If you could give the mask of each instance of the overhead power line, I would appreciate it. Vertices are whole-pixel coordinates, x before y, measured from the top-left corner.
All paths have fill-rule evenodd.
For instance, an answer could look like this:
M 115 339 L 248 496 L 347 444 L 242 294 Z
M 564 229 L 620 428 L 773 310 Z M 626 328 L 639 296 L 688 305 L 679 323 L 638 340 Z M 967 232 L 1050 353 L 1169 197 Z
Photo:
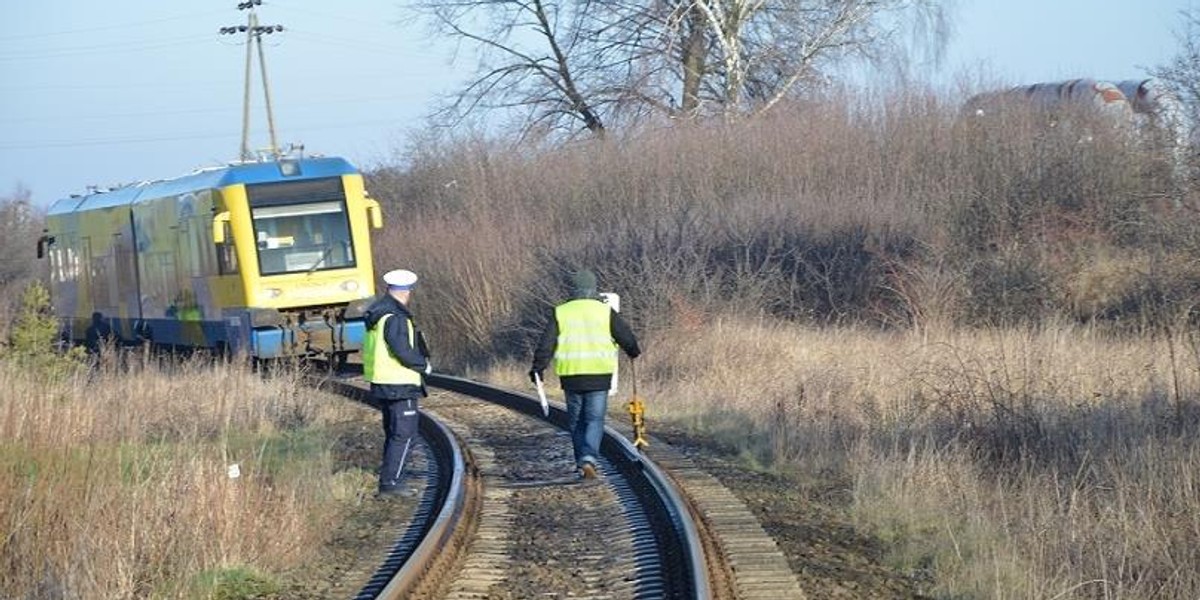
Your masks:
M 193 20 L 199 17 L 217 14 L 218 11 L 206 11 L 206 12 L 187 14 L 142 21 L 135 21 L 94 27 L 66 30 L 22 34 L 7 36 L 0 36 L 0 43 L 12 40 L 23 40 L 71 35 L 75 35 L 83 33 L 112 30 L 127 30 L 132 27 L 137 27 L 178 20 Z
M 198 36 L 177 37 L 169 39 L 142 41 L 121 41 L 108 44 L 99 44 L 43 50 L 28 49 L 23 52 L 10 54 L 0 54 L 0 61 L 8 61 L 57 58 L 108 53 L 137 52 L 177 46 L 194 45 L 212 39 L 205 36 Z
M 254 8 L 262 4 L 262 0 L 246 0 L 237 5 L 238 10 L 248 10 L 247 24 L 220 28 L 219 33 L 225 35 L 246 33 L 245 73 L 243 95 L 243 121 L 241 151 L 241 158 L 246 161 L 253 157 L 249 145 L 249 123 L 251 75 L 251 50 L 256 46 L 259 62 L 259 72 L 265 101 L 270 139 L 270 151 L 278 157 L 279 147 L 277 142 L 264 53 L 262 46 L 262 36 L 284 31 L 283 25 L 260 25 Z
M 100 138 L 84 140 L 32 141 L 0 142 L 0 150 L 22 150 L 108 146 L 162 142 L 185 141 L 201 139 L 215 139 L 233 137 L 227 133 L 193 133 L 164 136 L 109 138 Z M 335 129 L 346 129 L 360 127 L 377 127 L 381 125 L 396 125 L 397 119 L 375 119 L 373 120 L 294 128 L 299 132 L 321 131 Z
M 324 44 L 371 51 L 388 53 L 408 57 L 416 55 L 428 57 L 438 57 L 439 53 L 427 50 L 404 48 L 383 43 L 375 43 L 375 37 L 370 36 L 363 38 L 351 38 L 331 35 L 290 28 L 289 33 L 294 36 Z
M 232 111 L 226 106 L 219 108 L 185 108 L 162 110 L 135 111 L 116 113 L 94 114 L 52 115 L 38 117 L 10 116 L 0 113 L 0 123 L 19 123 L 52 121 L 59 122 L 124 119 L 144 119 L 150 117 L 192 114 L 226 114 Z M 352 107 L 372 103 L 412 99 L 412 93 L 396 94 L 365 96 L 358 95 L 327 98 L 323 100 L 288 104 L 294 113 L 304 108 L 334 106 L 348 106 Z M 252 104 L 253 109 L 261 106 Z

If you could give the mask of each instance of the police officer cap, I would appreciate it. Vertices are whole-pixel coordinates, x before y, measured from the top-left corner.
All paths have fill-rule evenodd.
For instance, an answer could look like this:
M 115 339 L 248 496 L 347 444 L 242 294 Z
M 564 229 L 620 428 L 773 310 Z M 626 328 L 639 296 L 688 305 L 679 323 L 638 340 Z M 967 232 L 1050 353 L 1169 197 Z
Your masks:
M 388 272 L 383 276 L 383 280 L 391 290 L 409 290 L 413 288 L 418 279 L 417 275 L 413 272 L 405 269 L 399 269 Z

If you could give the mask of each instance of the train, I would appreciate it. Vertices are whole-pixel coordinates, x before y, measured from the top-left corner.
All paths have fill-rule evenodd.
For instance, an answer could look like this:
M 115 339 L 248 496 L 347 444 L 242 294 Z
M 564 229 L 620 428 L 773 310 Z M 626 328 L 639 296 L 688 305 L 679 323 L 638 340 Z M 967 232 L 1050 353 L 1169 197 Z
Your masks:
M 338 157 L 280 155 L 201 169 L 173 179 L 144 182 L 57 200 L 47 211 L 45 232 L 37 242 L 37 256 L 48 261 L 52 311 L 60 322 L 64 340 L 83 344 L 102 336 L 118 344 L 151 343 L 164 346 L 246 354 L 257 359 L 318 356 L 342 360 L 361 349 L 365 333 L 363 313 L 375 294 L 370 235 L 384 225 L 381 207 L 366 191 L 363 175 L 346 160 Z

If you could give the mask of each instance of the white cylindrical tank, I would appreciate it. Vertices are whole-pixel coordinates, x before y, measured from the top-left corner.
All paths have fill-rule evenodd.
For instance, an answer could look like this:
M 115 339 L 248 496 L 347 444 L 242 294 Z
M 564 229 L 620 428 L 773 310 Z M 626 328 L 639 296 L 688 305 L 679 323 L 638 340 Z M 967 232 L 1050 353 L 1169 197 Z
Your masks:
M 1138 117 L 1138 126 L 1148 129 L 1151 135 L 1165 143 L 1175 162 L 1176 176 L 1182 181 L 1187 177 L 1187 162 L 1190 149 L 1196 145 L 1195 137 L 1198 133 L 1183 104 L 1164 82 L 1153 79 L 1120 81 L 1117 85 L 1128 98 Z
M 1153 124 L 1171 131 L 1174 137 L 1182 143 L 1186 143 L 1188 134 L 1191 128 L 1185 107 L 1175 94 L 1161 81 L 1153 79 L 1120 81 L 1117 85 L 1129 100 L 1134 111 L 1141 115 L 1146 115 Z
M 1088 106 L 1096 109 L 1101 113 L 1117 119 L 1127 120 L 1132 118 L 1133 110 L 1124 93 L 1115 85 L 1111 83 L 1092 79 L 1076 79 L 1060 82 L 1039 83 L 1012 89 L 1012 93 L 1023 94 L 1034 104 L 1046 108 L 1052 108 L 1065 105 Z

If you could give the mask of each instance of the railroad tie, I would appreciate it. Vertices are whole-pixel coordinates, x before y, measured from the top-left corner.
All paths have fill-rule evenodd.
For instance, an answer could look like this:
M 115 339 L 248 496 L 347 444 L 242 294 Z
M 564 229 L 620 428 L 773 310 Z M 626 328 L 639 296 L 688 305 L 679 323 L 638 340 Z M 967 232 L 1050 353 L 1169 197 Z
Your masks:
M 456 577 L 446 600 L 479 600 L 491 597 L 489 591 L 492 586 L 505 580 L 511 558 L 508 553 L 508 535 L 513 517 L 508 507 L 515 490 L 487 484 L 498 470 L 493 452 L 487 445 L 468 440 L 475 462 L 485 482 L 483 488 L 483 500 L 478 528 L 471 543 L 471 549 L 461 571 Z M 460 424 L 455 424 L 455 429 L 461 434 L 470 431 Z
M 697 467 L 691 459 L 662 441 L 654 441 L 647 452 L 685 492 L 693 504 L 703 515 L 711 531 L 715 536 L 734 579 L 733 585 L 738 600 L 803 600 L 807 598 L 785 556 L 745 504 L 716 478 Z

